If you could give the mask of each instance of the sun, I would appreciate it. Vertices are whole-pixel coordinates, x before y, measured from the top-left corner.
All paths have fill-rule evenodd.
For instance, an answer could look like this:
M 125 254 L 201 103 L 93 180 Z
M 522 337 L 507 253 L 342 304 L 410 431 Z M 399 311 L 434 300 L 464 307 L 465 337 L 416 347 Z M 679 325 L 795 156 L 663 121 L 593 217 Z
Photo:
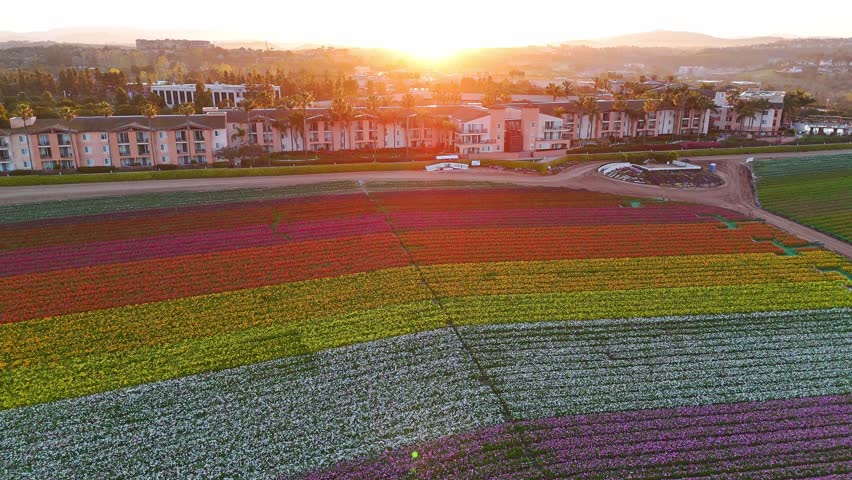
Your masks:
M 435 37 L 406 44 L 398 45 L 395 49 L 412 57 L 413 60 L 423 63 L 431 64 L 444 62 L 465 49 L 456 42 L 449 38 L 445 39 Z

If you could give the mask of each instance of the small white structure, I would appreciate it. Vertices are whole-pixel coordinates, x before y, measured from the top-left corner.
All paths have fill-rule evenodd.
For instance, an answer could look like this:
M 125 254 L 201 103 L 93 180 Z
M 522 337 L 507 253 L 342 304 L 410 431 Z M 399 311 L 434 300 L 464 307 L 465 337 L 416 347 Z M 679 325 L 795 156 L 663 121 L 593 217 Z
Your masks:
M 468 164 L 449 162 L 444 162 L 426 166 L 425 169 L 428 171 L 453 170 L 465 170 L 469 168 Z

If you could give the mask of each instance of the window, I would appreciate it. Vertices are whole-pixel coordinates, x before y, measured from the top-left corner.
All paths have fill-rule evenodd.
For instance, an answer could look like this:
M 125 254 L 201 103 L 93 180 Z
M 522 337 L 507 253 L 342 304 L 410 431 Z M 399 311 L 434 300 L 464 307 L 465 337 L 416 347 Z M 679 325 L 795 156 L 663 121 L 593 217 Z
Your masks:
M 86 165 L 89 166 L 94 166 L 94 160 L 90 158 L 89 158 L 87 159 L 86 160 Z
M 24 168 L 30 168 L 30 163 L 29 161 L 25 161 L 23 162 Z
M 531 122 L 531 128 L 534 128 L 535 126 L 535 122 Z
M 84 152 L 87 153 L 92 153 L 92 147 L 90 146 L 85 146 L 84 148 Z
M 168 163 L 169 161 L 169 157 L 167 155 L 163 155 L 161 158 L 161 162 L 164 163 Z
M 215 130 L 214 132 L 214 136 L 218 137 L 220 136 L 220 132 L 219 130 Z
M 129 143 L 129 134 L 126 132 L 122 132 L 118 133 L 118 143 L 121 144 L 125 144 Z
M 217 142 L 215 145 L 216 150 L 217 149 L 219 149 L 223 148 L 222 144 Z
M 103 145 L 105 146 L 102 146 L 103 153 L 109 153 L 109 146 L 107 145 Z
M 111 160 L 109 158 L 105 158 L 104 161 L 104 165 L 106 166 L 110 166 L 111 164 Z
M 101 133 L 100 136 L 101 141 L 107 141 L 108 139 L 108 134 L 106 133 Z
M 91 135 L 83 133 L 85 134 L 82 134 L 82 140 L 84 141 L 88 141 L 90 140 L 90 136 Z
M 160 133 L 159 131 L 159 138 L 162 139 L 166 139 L 167 137 L 167 132 L 165 132 L 161 131 Z
M 163 144 L 160 144 L 160 150 L 163 151 L 167 151 L 167 145 Z
M 28 154 L 28 149 L 26 148 L 25 148 L 21 149 L 22 156 L 23 155 L 28 155 L 29 153 Z

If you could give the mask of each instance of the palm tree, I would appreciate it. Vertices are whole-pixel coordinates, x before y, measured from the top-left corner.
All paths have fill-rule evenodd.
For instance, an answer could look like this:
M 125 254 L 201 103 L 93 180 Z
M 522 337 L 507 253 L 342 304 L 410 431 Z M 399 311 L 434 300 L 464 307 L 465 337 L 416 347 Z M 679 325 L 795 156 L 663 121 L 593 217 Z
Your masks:
M 738 89 L 731 89 L 725 92 L 725 98 L 728 105 L 732 107 L 737 103 L 742 92 Z
M 790 117 L 791 120 L 796 119 L 804 108 L 816 102 L 816 98 L 809 93 L 800 88 L 797 89 L 786 93 L 784 99 L 784 108 L 782 112 L 782 115 Z
M 640 109 L 634 109 L 628 108 L 624 111 L 629 122 L 627 130 L 628 136 L 632 137 L 636 136 L 637 128 L 637 120 L 644 117 L 645 113 Z
M 244 98 L 240 105 L 247 114 L 247 120 L 246 122 L 248 126 L 247 130 L 249 138 L 249 144 L 257 144 L 254 129 L 252 123 L 252 111 L 257 108 L 257 104 L 254 99 L 248 98 Z
M 296 99 L 296 104 L 302 109 L 302 130 L 304 154 L 304 158 L 307 159 L 307 124 L 306 126 L 307 118 L 307 109 L 311 106 L 315 99 L 314 95 L 310 92 L 303 91 L 297 94 Z
M 587 139 L 591 139 L 594 138 L 594 132 L 597 120 L 599 116 L 599 111 L 597 103 L 597 98 L 593 96 L 581 96 L 573 102 L 575 104 L 580 115 L 580 122 L 585 115 L 589 118 L 589 123 L 590 125 L 588 131 Z
M 379 110 L 383 103 L 381 98 L 375 95 L 370 95 L 366 100 L 366 111 L 373 119 L 369 121 L 376 121 L 376 133 L 378 137 L 378 124 Z M 378 138 L 374 142 L 371 138 L 370 142 L 373 152 L 373 161 L 376 162 L 376 145 Z M 368 131 L 368 136 L 369 138 L 370 131 Z
M 662 104 L 662 100 L 658 98 L 648 98 L 644 103 L 642 109 L 646 115 L 652 112 L 656 113 L 660 108 Z
M 354 116 L 354 107 L 343 96 L 342 91 L 338 91 L 337 95 L 333 99 L 331 107 L 329 111 L 332 121 L 338 122 L 341 124 L 342 128 L 341 134 L 343 142 L 343 149 L 346 150 L 346 134 L 350 125 L 350 123 Z M 335 147 L 332 144 L 332 149 Z
M 195 106 L 191 103 L 188 102 L 183 104 L 179 105 L 177 109 L 178 113 L 184 115 L 186 120 L 186 130 L 187 154 L 191 155 L 192 151 L 190 147 L 191 143 L 190 134 L 190 118 L 195 112 Z M 190 164 L 191 162 L 191 156 L 190 158 Z
M 296 99 L 292 96 L 285 96 L 277 100 L 275 107 L 280 114 L 278 115 L 279 119 L 276 123 L 275 127 L 281 132 L 289 131 L 291 140 L 291 144 L 294 139 L 290 113 L 292 109 L 296 106 Z
M 112 116 L 114 112 L 113 108 L 111 104 L 105 101 L 95 104 L 95 111 L 100 115 L 104 117 L 108 117 Z
M 65 125 L 70 139 L 72 152 L 72 156 L 74 163 L 74 169 L 79 168 L 79 165 L 77 161 L 77 157 L 76 150 L 74 146 L 74 139 L 71 135 L 71 123 L 78 115 L 76 109 L 72 107 L 68 106 L 63 106 L 59 108 L 58 113 L 61 118 L 65 120 L 66 125 Z
M 673 134 L 677 131 L 677 134 L 682 134 L 682 127 L 681 125 L 684 112 L 688 107 L 689 101 L 689 94 L 684 91 L 678 91 L 678 92 L 670 96 L 670 102 L 674 108 L 675 114 Z
M 555 101 L 557 97 L 563 92 L 560 86 L 554 83 L 548 83 L 546 87 L 545 86 L 545 91 L 547 94 L 552 96 L 552 100 Z
M 693 106 L 695 109 L 701 112 L 701 118 L 705 117 L 708 111 L 718 111 L 713 100 L 703 95 L 697 95 Z M 699 123 L 699 127 L 697 130 L 696 138 L 698 138 L 701 133 L 701 120 Z
M 306 123 L 304 113 L 298 110 L 292 110 L 289 114 L 288 122 L 290 127 L 293 150 L 298 150 L 298 138 L 301 137 L 304 143 L 304 127 Z
M 627 122 L 625 122 L 623 116 L 625 111 L 627 107 L 626 101 L 622 95 L 616 95 L 614 103 L 613 101 L 612 110 L 619 113 L 621 122 L 621 129 L 620 133 L 624 136 L 624 127 Z
M 408 159 L 409 143 L 410 145 L 409 136 L 409 121 L 412 114 L 412 111 L 416 105 L 416 99 L 412 94 L 408 93 L 403 96 L 401 100 L 401 104 L 405 112 L 405 120 L 406 124 L 405 131 L 405 159 Z
M 29 163 L 32 169 L 35 169 L 32 157 L 32 150 L 28 130 L 28 122 L 34 115 L 33 110 L 29 104 L 25 103 L 21 103 L 16 106 L 15 115 L 23 119 Z
M 770 108 L 770 104 L 768 100 L 764 98 L 761 98 L 754 101 L 755 113 L 760 113 L 760 118 L 758 128 L 759 126 L 758 132 L 760 137 L 762 134 L 762 126 L 764 114 L 764 111 Z
M 157 163 L 156 158 L 157 154 L 153 144 L 154 135 L 152 127 L 152 119 L 158 115 L 159 109 L 154 103 L 147 102 L 141 106 L 141 113 L 147 118 L 149 139 L 148 137 L 148 143 L 154 166 Z
M 567 97 L 573 95 L 574 89 L 574 84 L 571 82 L 566 80 L 561 82 L 561 91 L 562 95 Z
M 742 125 L 742 121 L 749 117 L 750 120 L 750 128 L 753 123 L 753 118 L 756 112 L 754 102 L 745 100 L 738 100 L 734 105 L 734 110 L 736 113 L 736 120 L 738 124 Z

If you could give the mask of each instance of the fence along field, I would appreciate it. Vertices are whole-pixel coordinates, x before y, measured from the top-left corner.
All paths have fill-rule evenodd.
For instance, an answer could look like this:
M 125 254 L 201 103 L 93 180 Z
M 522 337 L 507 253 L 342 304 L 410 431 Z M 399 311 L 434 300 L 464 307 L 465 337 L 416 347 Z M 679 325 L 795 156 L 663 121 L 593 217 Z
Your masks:
M 852 242 L 852 154 L 763 160 L 755 162 L 754 170 L 757 177 L 757 190 L 762 206 L 768 210 L 833 235 L 848 242 Z
M 849 474 L 850 423 L 852 299 L 849 260 L 725 209 L 672 202 L 634 201 L 609 195 L 563 189 L 444 185 L 337 184 L 301 190 L 259 189 L 219 196 L 203 193 L 58 202 L 22 213 L 0 226 L 0 443 L 5 456 L 2 474 L 21 479 L 141 476 L 364 478 L 398 478 L 403 471 L 421 478 L 541 478 L 675 474 L 747 478 Z

